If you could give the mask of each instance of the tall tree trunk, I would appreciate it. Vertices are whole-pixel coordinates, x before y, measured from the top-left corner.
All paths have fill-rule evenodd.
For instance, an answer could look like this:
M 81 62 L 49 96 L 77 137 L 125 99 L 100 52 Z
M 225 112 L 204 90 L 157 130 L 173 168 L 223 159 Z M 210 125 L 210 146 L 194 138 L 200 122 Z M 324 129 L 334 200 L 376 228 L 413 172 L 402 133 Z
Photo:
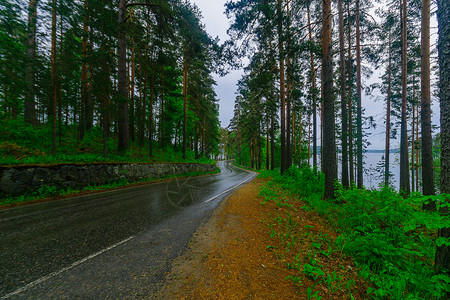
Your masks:
M 52 9 L 51 38 L 51 71 L 52 89 L 51 96 L 52 102 L 51 117 L 50 117 L 52 124 L 52 154 L 56 154 L 56 140 L 57 104 L 57 72 L 56 67 L 57 69 L 56 62 L 56 24 L 57 20 L 56 11 L 56 4 L 57 6 L 56 0 L 52 0 Z
M 93 128 L 94 116 L 93 92 L 92 78 L 91 80 L 92 69 L 92 66 L 88 64 L 87 67 L 87 93 L 85 110 L 85 130 L 88 131 Z M 92 52 L 92 39 L 91 36 L 89 40 L 88 38 L 87 47 L 87 53 Z M 90 35 L 91 28 L 89 28 L 88 32 Z
M 407 11 L 406 0 L 400 0 L 401 2 L 400 11 L 401 9 L 402 33 L 402 47 L 401 51 L 402 57 L 402 93 L 401 126 L 400 156 L 400 190 L 405 196 L 410 194 L 409 175 L 408 149 L 407 126 Z
M 131 60 L 130 64 L 131 74 L 129 85 L 130 93 L 129 104 L 130 102 L 129 113 L 129 131 L 131 143 L 135 141 L 135 49 L 134 36 L 132 36 L 131 39 Z M 134 11 L 132 8 L 130 11 L 130 19 L 131 23 L 133 21 Z
M 415 150 L 416 152 L 416 156 L 415 154 L 416 162 L 416 191 L 420 191 L 419 182 L 419 150 L 417 146 Z M 417 121 L 416 124 L 416 139 L 418 142 L 419 138 L 419 121 Z M 416 113 L 418 119 L 419 117 L 419 104 L 417 104 L 416 109 L 417 115 Z M 422 191 L 423 193 L 423 190 Z
M 129 145 L 128 116 L 128 108 L 127 85 L 126 51 L 127 46 L 126 43 L 125 27 L 127 11 L 126 10 L 126 0 L 119 0 L 119 9 L 118 20 L 119 24 L 118 45 L 118 100 L 119 104 L 118 117 L 118 150 L 122 153 L 128 149 Z
M 187 46 L 185 46 L 185 51 L 183 63 L 183 132 L 182 151 L 182 155 L 183 159 L 186 159 L 186 141 L 187 111 L 187 96 L 188 72 L 187 51 Z
M 62 61 L 63 53 L 63 21 L 62 16 L 61 14 L 59 28 L 60 26 L 60 44 L 59 51 L 60 55 L 58 67 L 57 78 L 57 99 L 58 121 L 58 141 L 60 147 L 62 144 L 62 81 L 61 74 L 63 66 L 63 59 Z
M 322 66 L 323 88 L 324 128 L 322 164 L 322 169 L 325 175 L 325 199 L 329 199 L 334 198 L 334 184 L 337 177 L 336 145 L 335 142 L 335 123 L 334 106 L 333 83 L 332 45 L 332 21 L 331 0 L 322 0 Z
M 280 128 L 281 142 L 281 173 L 282 175 L 287 168 L 286 133 L 286 118 L 285 114 L 286 110 L 285 99 L 285 72 L 284 49 L 283 24 L 283 19 L 282 12 L 283 2 L 282 0 L 278 0 L 277 4 L 278 24 L 278 41 L 280 76 L 280 98 L 281 102 L 280 109 L 281 110 L 280 114 L 281 130 Z
M 83 17 L 83 24 L 82 47 L 82 56 L 81 79 L 81 100 L 80 107 L 79 130 L 79 136 L 81 141 L 84 137 L 85 133 L 86 121 L 86 110 L 88 99 L 87 101 L 88 93 L 88 80 L 87 71 L 88 67 L 87 62 L 87 48 L 89 27 L 88 24 L 88 0 L 84 0 Z
M 291 76 L 290 50 L 290 31 L 289 33 L 290 25 L 290 20 L 289 1 L 287 1 L 286 5 L 288 22 L 287 29 L 286 28 L 287 34 L 286 57 L 286 101 L 286 106 L 287 111 L 286 116 L 286 169 L 290 168 L 292 164 L 292 160 L 291 131 Z
M 266 118 L 266 131 L 267 129 L 266 136 L 266 168 L 268 171 L 270 167 L 270 163 L 269 146 L 269 116 L 267 113 Z
M 271 153 L 271 164 L 270 169 L 273 170 L 275 169 L 275 117 L 273 113 L 271 115 L 271 147 L 270 145 Z
M 27 38 L 27 49 L 26 54 L 27 58 L 26 71 L 26 78 L 27 88 L 25 91 L 24 113 L 25 121 L 30 124 L 36 125 L 36 119 L 35 96 L 35 73 L 36 51 L 36 38 L 37 16 L 37 6 L 38 0 L 29 0 L 28 13 Z
M 312 136 L 313 142 L 313 167 L 317 167 L 317 97 L 316 78 L 314 62 L 314 53 L 312 49 L 312 34 L 310 12 L 310 8 L 308 3 L 307 7 L 308 27 L 309 36 L 309 40 L 311 45 L 310 55 L 311 73 L 311 87 L 310 91 L 312 104 L 313 126 L 313 138 Z
M 360 190 L 363 186 L 363 149 L 362 126 L 362 104 L 361 69 L 361 58 L 360 35 L 360 1 L 358 0 L 356 2 L 356 53 L 357 75 L 357 186 Z
M 414 166 L 415 160 L 415 150 L 414 152 L 415 144 L 415 127 L 416 117 L 415 100 L 416 102 L 415 95 L 415 76 L 413 73 L 413 87 L 412 110 L 413 116 L 412 114 L 411 129 L 412 130 L 411 137 L 411 187 L 411 191 L 415 193 L 415 164 Z
M 150 97 L 149 110 L 150 111 L 149 118 L 149 157 L 152 157 L 153 155 L 153 109 L 154 95 L 154 91 L 155 87 L 154 84 L 155 80 L 155 76 L 153 72 L 152 74 L 151 91 Z
M 421 121 L 422 143 L 422 173 L 423 195 L 435 195 L 432 148 L 431 108 L 430 87 L 430 4 L 431 6 L 430 0 L 422 0 L 421 40 Z
M 450 2 L 446 0 L 438 0 L 438 9 L 437 13 L 438 19 L 439 32 L 438 47 L 440 84 L 440 110 L 441 132 L 441 193 L 450 194 L 450 109 L 450 47 L 447 46 L 450 44 L 450 14 Z M 444 245 L 436 249 L 435 266 L 438 273 L 445 269 L 450 270 L 450 246 Z M 438 236 L 449 239 L 450 237 L 450 228 L 443 228 L 438 231 Z M 448 206 L 440 210 L 443 215 L 449 216 L 449 209 Z M 446 202 L 450 201 L 448 198 Z
M 349 186 L 348 164 L 347 139 L 347 125 L 348 121 L 347 119 L 348 111 L 347 113 L 346 82 L 345 58 L 344 31 L 343 0 L 339 0 L 338 4 L 339 16 L 339 31 L 340 53 L 340 84 L 341 102 L 342 124 L 342 184 L 345 188 Z
M 110 68 L 105 58 L 103 58 L 102 64 L 103 74 L 102 109 L 102 116 L 103 138 L 103 154 L 106 159 L 107 156 L 107 140 L 109 133 L 109 114 L 110 92 Z M 104 53 L 108 50 L 105 49 L 105 39 L 102 33 L 102 50 Z M 103 23 L 102 26 L 103 28 Z
M 389 163 L 390 165 L 390 142 L 391 120 L 390 121 L 391 113 L 391 78 L 392 74 L 391 57 L 391 31 L 389 28 L 388 39 L 388 86 L 386 103 L 386 124 L 385 147 L 385 165 L 384 184 L 386 187 L 389 186 L 390 176 Z
M 165 66 L 161 65 L 161 104 L 160 123 L 160 147 L 166 146 L 165 145 L 165 96 L 165 84 L 164 67 Z
M 348 80 L 347 84 L 348 88 L 348 122 L 349 126 L 348 131 L 349 155 L 348 153 L 349 159 L 349 173 L 350 185 L 355 183 L 354 169 L 353 138 L 353 122 L 352 99 L 353 98 L 352 91 L 352 82 L 353 72 L 352 74 L 353 69 L 352 58 L 351 45 L 352 47 L 351 40 L 351 33 L 350 10 L 350 5 L 351 4 L 347 3 L 348 30 Z

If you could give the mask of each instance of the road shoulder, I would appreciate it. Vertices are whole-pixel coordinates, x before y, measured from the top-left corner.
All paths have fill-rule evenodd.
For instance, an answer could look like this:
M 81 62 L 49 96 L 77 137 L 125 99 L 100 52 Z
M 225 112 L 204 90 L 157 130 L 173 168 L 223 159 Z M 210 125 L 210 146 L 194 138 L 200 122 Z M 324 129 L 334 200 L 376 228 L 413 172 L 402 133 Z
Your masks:
M 272 208 L 268 206 L 262 206 L 258 197 L 258 189 L 263 183 L 261 179 L 256 179 L 238 190 L 222 202 L 210 220 L 195 233 L 186 252 L 174 261 L 172 269 L 167 276 L 166 284 L 158 291 L 156 299 L 199 299 L 262 298 L 266 299 L 277 298 L 282 295 L 288 298 L 297 297 L 298 288 L 290 280 L 286 280 L 286 270 L 282 262 L 274 256 L 272 252 L 266 250 L 271 241 L 267 233 L 267 225 L 262 221 Z

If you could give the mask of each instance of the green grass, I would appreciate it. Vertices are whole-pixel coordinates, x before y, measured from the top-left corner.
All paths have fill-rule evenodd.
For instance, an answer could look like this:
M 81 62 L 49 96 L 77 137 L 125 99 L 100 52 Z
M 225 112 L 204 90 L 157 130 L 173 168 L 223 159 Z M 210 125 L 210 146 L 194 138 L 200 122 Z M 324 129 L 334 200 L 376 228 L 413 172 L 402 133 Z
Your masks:
M 450 219 L 435 212 L 421 211 L 422 203 L 430 198 L 415 194 L 405 199 L 391 189 L 384 189 L 380 191 L 359 190 L 354 187 L 348 190 L 338 186 L 336 201 L 323 200 L 323 174 L 309 168 L 301 168 L 292 167 L 281 176 L 278 172 L 262 171 L 259 177 L 272 178 L 261 191 L 266 201 L 273 201 L 277 203 L 277 189 L 301 198 L 314 210 L 327 219 L 340 235 L 335 242 L 334 248 L 351 256 L 357 264 L 360 276 L 373 282 L 373 287 L 368 290 L 369 295 L 375 299 L 444 299 L 450 290 L 450 276 L 443 274 L 436 275 L 434 271 L 434 260 L 436 245 L 450 244 L 449 239 L 436 239 L 436 233 L 439 228 L 450 227 Z M 311 269 L 318 266 L 311 264 L 303 271 L 312 274 L 319 274 Z M 432 200 L 443 200 L 449 195 L 440 195 Z M 328 274 L 323 280 L 333 281 L 334 277 Z M 312 289 L 308 297 L 315 297 Z
M 127 153 L 120 154 L 117 152 L 116 141 L 112 138 L 108 138 L 106 143 L 107 153 L 106 158 L 103 154 L 103 134 L 100 128 L 95 127 L 86 133 L 85 137 L 81 141 L 77 137 L 77 128 L 74 126 L 62 126 L 61 131 L 61 143 L 57 140 L 56 155 L 51 154 L 52 145 L 51 142 L 51 127 L 44 125 L 33 127 L 20 120 L 4 119 L 0 121 L 0 166 L 23 165 L 45 165 L 63 163 L 85 163 L 112 162 L 135 163 L 176 162 L 183 162 L 187 163 L 191 162 L 209 164 L 215 163 L 214 161 L 206 157 L 196 159 L 193 151 L 186 151 L 186 159 L 183 159 L 181 149 L 175 149 L 171 146 L 160 148 L 157 143 L 153 142 L 153 156 L 149 158 L 149 144 L 147 140 L 141 148 L 137 143 L 132 143 Z

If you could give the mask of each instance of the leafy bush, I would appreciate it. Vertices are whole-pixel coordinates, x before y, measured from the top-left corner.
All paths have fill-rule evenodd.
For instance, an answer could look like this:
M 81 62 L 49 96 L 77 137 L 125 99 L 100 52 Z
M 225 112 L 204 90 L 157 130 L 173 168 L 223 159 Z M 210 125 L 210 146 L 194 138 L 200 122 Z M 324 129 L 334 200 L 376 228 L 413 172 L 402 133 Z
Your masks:
M 450 195 L 443 195 L 432 197 L 415 194 L 406 200 L 388 187 L 380 191 L 361 190 L 356 188 L 346 189 L 338 187 L 336 201 L 327 201 L 322 199 L 323 185 L 323 175 L 309 168 L 300 168 L 292 167 L 282 175 L 272 174 L 272 181 L 267 184 L 263 193 L 273 198 L 270 190 L 274 185 L 299 196 L 321 214 L 326 216 L 342 235 L 336 240 L 337 246 L 353 257 L 358 264 L 361 276 L 374 282 L 376 288 L 370 288 L 368 292 L 375 298 L 404 299 L 435 299 L 444 298 L 450 290 L 450 276 L 445 274 L 435 275 L 434 270 L 434 258 L 436 245 L 450 244 L 448 239 L 436 239 L 436 230 L 445 227 L 450 227 L 450 219 L 436 212 L 422 211 L 422 204 L 426 201 L 437 201 L 440 206 L 449 205 L 444 201 Z

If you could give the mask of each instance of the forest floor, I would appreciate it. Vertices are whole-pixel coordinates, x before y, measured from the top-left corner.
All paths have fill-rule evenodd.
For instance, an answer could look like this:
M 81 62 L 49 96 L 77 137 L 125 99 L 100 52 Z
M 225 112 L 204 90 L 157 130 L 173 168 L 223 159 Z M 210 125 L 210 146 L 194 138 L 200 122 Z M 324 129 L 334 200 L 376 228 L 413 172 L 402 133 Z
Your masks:
M 155 295 L 157 299 L 361 299 L 366 298 L 367 284 L 357 276 L 357 268 L 352 260 L 337 250 L 331 250 L 337 235 L 325 220 L 309 209 L 305 209 L 306 204 L 296 199 L 292 206 L 282 207 L 270 201 L 264 202 L 263 197 L 259 196 L 259 190 L 267 181 L 263 179 L 257 179 L 238 190 L 224 200 L 209 221 L 195 233 L 185 253 L 175 260 L 164 285 Z M 287 227 L 281 220 L 286 219 L 286 213 L 290 214 L 289 222 L 296 225 L 295 230 L 298 234 L 297 242 L 287 242 L 284 234 Z M 310 270 L 305 266 L 318 267 Z

